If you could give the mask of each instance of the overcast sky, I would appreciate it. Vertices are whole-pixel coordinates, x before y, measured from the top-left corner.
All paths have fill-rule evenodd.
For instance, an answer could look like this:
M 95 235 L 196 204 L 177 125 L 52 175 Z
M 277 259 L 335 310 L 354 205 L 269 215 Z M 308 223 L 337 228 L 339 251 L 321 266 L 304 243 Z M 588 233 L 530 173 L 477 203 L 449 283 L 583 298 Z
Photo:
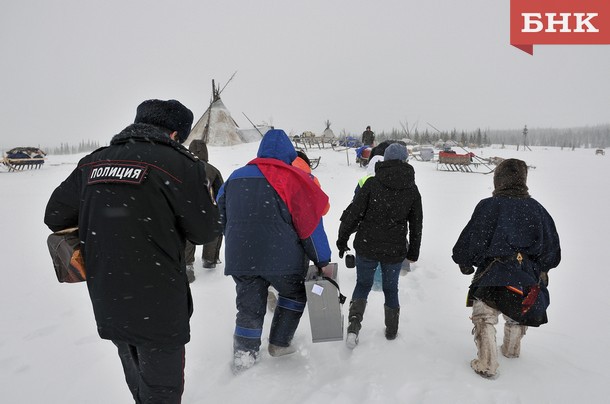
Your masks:
M 237 71 L 221 97 L 241 127 L 250 126 L 243 113 L 257 123 L 267 122 L 294 134 L 307 130 L 321 133 L 328 118 L 334 131 L 360 134 L 368 124 L 377 132 L 401 127 L 401 123 L 424 130 L 432 125 L 442 130 L 460 130 L 553 127 L 568 127 L 610 123 L 610 45 L 538 45 L 531 56 L 509 45 L 509 0 L 427 0 L 363 1 L 359 0 L 257 1 L 60 0 L 4 0 L 0 17 L 0 118 L 2 126 L 0 148 L 47 145 L 94 139 L 103 144 L 134 120 L 136 106 L 146 98 L 179 99 L 200 118 L 210 102 L 212 78 L 222 85 Z

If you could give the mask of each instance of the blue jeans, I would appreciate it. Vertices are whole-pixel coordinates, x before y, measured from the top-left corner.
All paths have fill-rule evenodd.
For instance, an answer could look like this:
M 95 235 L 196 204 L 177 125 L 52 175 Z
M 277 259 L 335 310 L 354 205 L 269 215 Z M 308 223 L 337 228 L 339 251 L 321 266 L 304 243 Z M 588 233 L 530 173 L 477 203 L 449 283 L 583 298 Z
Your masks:
M 379 263 L 381 267 L 383 283 L 382 286 L 385 298 L 385 305 L 390 308 L 399 308 L 398 289 L 398 283 L 402 262 L 394 263 L 390 264 L 367 258 L 361 255 L 356 254 L 356 261 L 357 281 L 352 296 L 352 300 L 357 299 L 367 299 L 373 285 L 375 270 Z
M 306 295 L 304 281 L 304 275 L 298 274 L 291 275 L 257 276 L 233 276 L 236 286 L 237 295 L 236 300 L 237 311 L 234 339 L 234 350 L 248 351 L 255 353 L 259 351 L 261 343 L 262 330 L 266 311 L 268 290 L 269 286 L 273 286 L 278 292 L 279 297 L 270 329 L 269 338 L 269 343 L 283 347 L 289 346 L 302 316 L 306 302 Z

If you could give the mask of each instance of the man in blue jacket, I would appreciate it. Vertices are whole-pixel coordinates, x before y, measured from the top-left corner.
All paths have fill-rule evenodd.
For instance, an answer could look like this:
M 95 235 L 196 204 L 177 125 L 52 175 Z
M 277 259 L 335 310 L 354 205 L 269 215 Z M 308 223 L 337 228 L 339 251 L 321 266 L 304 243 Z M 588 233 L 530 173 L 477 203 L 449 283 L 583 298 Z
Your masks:
M 507 159 L 497 166 L 494 175 L 494 195 L 479 202 L 469 222 L 463 230 L 453 249 L 453 261 L 459 265 L 461 272 L 467 275 L 475 273 L 469 292 L 468 305 L 473 307 L 472 320 L 474 327 L 473 332 L 477 349 L 477 358 L 471 361 L 471 367 L 478 374 L 487 378 L 495 377 L 498 366 L 495 330 L 499 314 L 503 314 L 505 319 L 504 336 L 501 352 L 505 357 L 515 358 L 520 356 L 520 342 L 528 326 L 538 326 L 547 322 L 546 309 L 549 305 L 548 280 L 547 272 L 558 265 L 561 259 L 560 243 L 553 219 L 543 206 L 529 195 L 526 183 L 528 170 L 525 162 L 517 159 Z
M 234 339 L 233 371 L 237 373 L 251 367 L 258 358 L 269 285 L 278 291 L 279 297 L 270 329 L 268 350 L 271 356 L 279 356 L 296 352 L 291 342 L 304 310 L 306 302 L 304 280 L 310 259 L 317 267 L 325 267 L 332 256 L 322 221 L 322 214 L 328 202 L 328 196 L 302 171 L 290 164 L 298 156 L 290 140 L 283 130 L 269 130 L 262 139 L 256 158 L 243 167 L 234 171 L 222 186 L 217 199 L 225 237 L 225 275 L 231 275 L 235 281 L 237 294 L 236 301 L 237 312 Z

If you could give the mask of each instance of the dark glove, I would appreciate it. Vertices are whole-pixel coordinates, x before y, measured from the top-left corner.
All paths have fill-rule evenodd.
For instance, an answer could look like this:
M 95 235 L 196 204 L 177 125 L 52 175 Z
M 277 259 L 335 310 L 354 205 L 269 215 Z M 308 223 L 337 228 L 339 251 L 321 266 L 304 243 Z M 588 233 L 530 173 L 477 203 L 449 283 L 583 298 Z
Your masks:
M 460 271 L 463 273 L 461 274 L 468 275 L 473 274 L 475 271 L 474 267 L 471 265 L 459 265 Z
M 347 245 L 347 241 L 339 240 L 337 240 L 336 244 L 339 251 L 339 258 L 343 258 L 346 251 L 350 251 L 349 247 Z
M 549 280 L 548 276 L 548 272 L 541 272 L 540 275 L 540 280 L 545 287 L 548 287 Z
M 323 262 L 320 262 L 316 264 L 316 266 L 320 271 L 324 268 L 329 265 L 329 262 L 327 261 Z

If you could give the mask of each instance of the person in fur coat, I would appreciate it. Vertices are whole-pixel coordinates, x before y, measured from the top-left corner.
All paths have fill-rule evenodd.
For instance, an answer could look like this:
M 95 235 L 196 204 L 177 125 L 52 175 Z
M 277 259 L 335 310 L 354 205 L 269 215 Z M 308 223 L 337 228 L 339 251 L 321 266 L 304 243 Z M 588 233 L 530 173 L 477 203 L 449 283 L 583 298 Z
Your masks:
M 212 193 L 212 197 L 216 198 L 221 187 L 224 182 L 221 172 L 213 165 L 209 161 L 209 155 L 206 143 L 200 139 L 194 139 L 189 146 L 189 151 L 205 163 L 205 169 Z M 217 238 L 203 246 L 202 257 L 202 266 L 206 269 L 214 269 L 220 262 L 219 256 L 223 237 L 221 233 Z M 187 240 L 185 254 L 187 265 L 187 274 L 188 278 L 191 283 L 195 280 L 194 266 L 196 246 Z
M 471 367 L 478 374 L 487 378 L 495 377 L 499 366 L 494 326 L 498 323 L 498 314 L 503 314 L 505 319 L 504 336 L 501 352 L 507 358 L 519 357 L 521 339 L 529 326 L 539 326 L 547 322 L 546 309 L 549 305 L 548 280 L 548 271 L 558 266 L 561 256 L 559 237 L 552 218 L 543 206 L 529 195 L 526 183 L 528 170 L 526 162 L 516 159 L 507 159 L 497 166 L 494 175 L 494 190 L 492 196 L 479 202 L 470 220 L 461 233 L 453 249 L 453 259 L 465 275 L 474 274 L 468 297 L 468 305 L 473 307 L 472 320 L 474 327 L 473 332 L 477 349 L 477 358 L 471 361 Z

